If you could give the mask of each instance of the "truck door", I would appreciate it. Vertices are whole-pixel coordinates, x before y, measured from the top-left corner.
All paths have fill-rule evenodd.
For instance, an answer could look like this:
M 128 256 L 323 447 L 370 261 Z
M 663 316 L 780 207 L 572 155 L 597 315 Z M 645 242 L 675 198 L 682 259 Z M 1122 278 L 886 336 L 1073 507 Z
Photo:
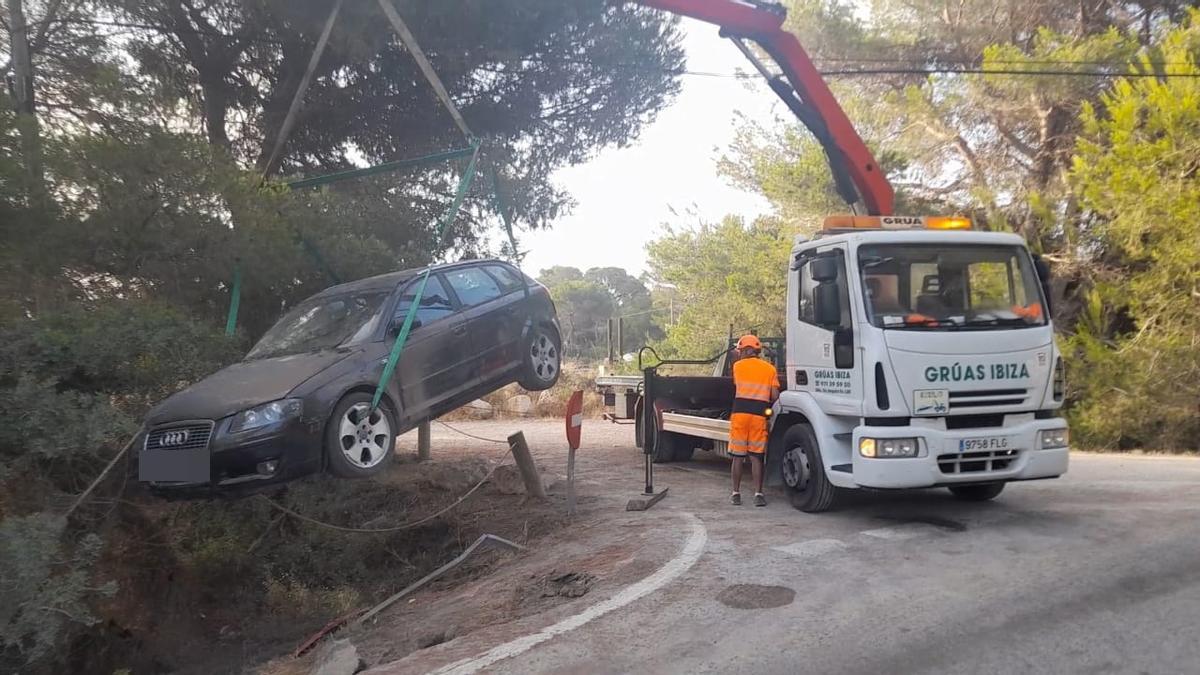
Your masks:
M 862 415 L 862 367 L 850 301 L 851 280 L 848 274 L 846 246 L 831 245 L 798 254 L 792 263 L 793 285 L 797 292 L 789 294 L 788 355 L 789 389 L 811 392 L 823 411 L 829 414 L 855 416 Z

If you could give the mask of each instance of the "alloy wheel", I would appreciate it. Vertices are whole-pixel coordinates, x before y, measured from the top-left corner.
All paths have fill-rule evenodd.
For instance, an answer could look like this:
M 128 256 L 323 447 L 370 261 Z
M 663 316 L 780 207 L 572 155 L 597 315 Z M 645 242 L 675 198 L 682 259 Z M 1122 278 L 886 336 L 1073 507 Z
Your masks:
M 388 455 L 389 443 L 393 442 L 392 430 L 387 416 L 379 409 L 372 410 L 368 404 L 360 403 L 349 408 L 339 422 L 339 440 L 342 451 L 349 462 L 357 467 L 367 469 L 376 466 Z

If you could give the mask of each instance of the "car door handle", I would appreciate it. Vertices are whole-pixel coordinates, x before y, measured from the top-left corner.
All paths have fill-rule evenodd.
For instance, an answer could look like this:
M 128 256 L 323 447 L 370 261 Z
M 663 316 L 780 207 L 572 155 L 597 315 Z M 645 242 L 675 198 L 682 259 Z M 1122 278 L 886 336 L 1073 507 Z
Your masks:
M 467 328 L 465 324 L 460 324 L 453 327 L 451 331 L 453 335 L 461 336 L 467 334 Z

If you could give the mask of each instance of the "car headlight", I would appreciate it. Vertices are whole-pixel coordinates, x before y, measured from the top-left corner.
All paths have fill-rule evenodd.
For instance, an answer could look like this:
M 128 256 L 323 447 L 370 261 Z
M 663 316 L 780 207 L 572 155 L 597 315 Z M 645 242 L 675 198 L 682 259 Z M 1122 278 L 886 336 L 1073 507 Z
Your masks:
M 1069 430 L 1065 428 L 1049 429 L 1040 431 L 1040 447 L 1043 449 L 1054 449 L 1065 448 L 1069 446 Z
M 863 457 L 874 458 L 907 458 L 916 457 L 918 452 L 918 443 L 916 438 L 891 438 L 887 439 L 861 438 L 859 444 L 859 452 Z
M 237 414 L 230 425 L 230 433 L 236 433 L 266 426 L 300 416 L 302 409 L 302 399 L 284 399 L 260 405 Z

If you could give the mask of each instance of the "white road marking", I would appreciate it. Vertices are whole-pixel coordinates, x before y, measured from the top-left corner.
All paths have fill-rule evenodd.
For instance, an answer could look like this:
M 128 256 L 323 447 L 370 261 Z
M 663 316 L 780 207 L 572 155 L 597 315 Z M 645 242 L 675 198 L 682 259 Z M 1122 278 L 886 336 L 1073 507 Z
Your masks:
M 624 606 L 663 587 L 684 573 L 694 565 L 702 554 L 707 541 L 707 531 L 700 519 L 690 513 L 682 513 L 691 526 L 691 532 L 680 554 L 640 581 L 626 587 L 611 598 L 537 632 L 500 645 L 481 655 L 453 663 L 435 671 L 435 675 L 465 675 L 476 672 L 497 662 L 521 654 L 546 641 L 580 627 L 595 619 Z
M 915 523 L 862 531 L 860 534 L 880 539 L 891 541 L 902 541 L 937 532 L 939 530 L 934 526 L 921 523 Z
M 839 540 L 833 539 L 814 539 L 799 542 L 784 546 L 773 547 L 774 550 L 802 558 L 811 558 L 841 550 L 847 548 L 847 544 Z

